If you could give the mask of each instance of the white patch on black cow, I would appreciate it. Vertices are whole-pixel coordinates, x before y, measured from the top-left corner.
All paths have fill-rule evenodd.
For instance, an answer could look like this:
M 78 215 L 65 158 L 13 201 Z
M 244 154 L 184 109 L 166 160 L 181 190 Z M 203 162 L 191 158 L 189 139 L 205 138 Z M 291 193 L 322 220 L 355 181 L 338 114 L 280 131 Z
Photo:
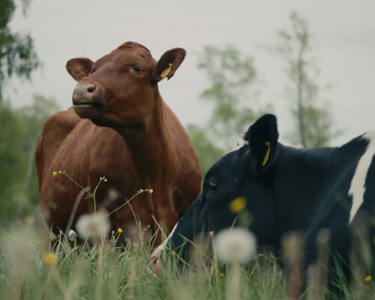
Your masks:
M 349 191 L 349 195 L 352 196 L 352 206 L 350 212 L 350 216 L 349 223 L 351 223 L 354 217 L 362 204 L 364 200 L 365 189 L 365 185 L 367 176 L 373 157 L 375 154 L 375 131 L 373 131 L 364 135 L 364 138 L 368 139 L 369 143 L 366 150 L 358 162 L 354 175 L 352 179 L 351 184 Z

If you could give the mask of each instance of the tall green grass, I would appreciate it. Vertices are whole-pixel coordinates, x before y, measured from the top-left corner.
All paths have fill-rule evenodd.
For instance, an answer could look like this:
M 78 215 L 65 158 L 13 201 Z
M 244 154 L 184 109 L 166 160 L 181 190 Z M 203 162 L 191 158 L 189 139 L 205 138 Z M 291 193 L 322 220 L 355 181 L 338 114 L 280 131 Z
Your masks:
M 180 262 L 178 257 L 167 250 L 162 256 L 162 268 L 160 274 L 156 275 L 150 261 L 151 246 L 149 241 L 145 239 L 134 242 L 124 247 L 116 247 L 116 237 L 109 241 L 92 244 L 74 245 L 64 238 L 55 246 L 55 250 L 58 255 L 58 263 L 49 265 L 43 259 L 43 254 L 52 250 L 48 238 L 48 233 L 29 228 L 15 230 L 1 234 L 0 283 L 0 299 L 86 299 L 90 300 L 97 299 L 190 299 L 225 299 L 225 284 L 227 277 L 224 266 L 220 266 L 214 258 L 208 256 L 205 251 L 194 251 L 194 258 L 191 264 L 184 264 Z M 273 259 L 269 257 L 259 257 L 251 262 L 251 267 L 241 268 L 241 298 L 246 299 L 283 299 L 284 294 L 282 273 Z M 11 235 L 20 237 L 14 240 Z
M 194 299 L 201 300 L 209 299 L 216 300 L 232 299 L 226 292 L 230 272 L 226 266 L 219 264 L 218 260 L 197 244 L 193 252 L 192 260 L 188 263 L 182 263 L 179 257 L 171 251 L 165 251 L 162 256 L 160 274 L 156 275 L 153 267 L 150 263 L 151 243 L 147 238 L 142 238 L 124 247 L 118 247 L 116 241 L 120 233 L 115 233 L 111 240 L 98 242 L 90 245 L 86 243 L 79 246 L 63 237 L 52 248 L 48 232 L 29 227 L 0 232 L 0 299 L 62 299 L 97 300 L 101 299 L 190 300 Z M 269 300 L 286 299 L 286 279 L 284 273 L 272 256 L 258 255 L 245 266 L 240 266 L 240 299 L 250 299 Z M 346 295 L 346 299 L 375 299 L 375 291 L 368 285 L 362 285 Z M 43 260 L 43 253 L 57 253 L 58 262 Z M 310 296 L 323 294 L 310 294 L 308 289 L 304 296 L 308 299 L 315 299 Z

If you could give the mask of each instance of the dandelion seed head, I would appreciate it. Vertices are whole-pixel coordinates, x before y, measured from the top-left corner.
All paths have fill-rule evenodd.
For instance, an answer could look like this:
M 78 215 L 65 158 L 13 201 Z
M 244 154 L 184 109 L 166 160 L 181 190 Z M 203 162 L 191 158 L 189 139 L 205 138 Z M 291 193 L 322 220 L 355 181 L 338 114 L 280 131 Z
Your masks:
M 246 230 L 242 228 L 234 228 L 221 231 L 216 236 L 214 240 L 214 248 L 218 257 L 218 259 L 224 263 L 246 263 L 255 255 L 256 251 L 256 240 L 253 234 Z
M 86 240 L 88 239 L 95 240 L 99 240 L 107 236 L 110 230 L 110 223 L 108 215 L 105 211 L 99 211 L 95 213 L 82 215 L 77 222 L 76 228 L 80 237 Z
M 70 229 L 67 235 L 68 240 L 73 242 L 76 241 L 78 235 L 77 234 L 74 230 Z

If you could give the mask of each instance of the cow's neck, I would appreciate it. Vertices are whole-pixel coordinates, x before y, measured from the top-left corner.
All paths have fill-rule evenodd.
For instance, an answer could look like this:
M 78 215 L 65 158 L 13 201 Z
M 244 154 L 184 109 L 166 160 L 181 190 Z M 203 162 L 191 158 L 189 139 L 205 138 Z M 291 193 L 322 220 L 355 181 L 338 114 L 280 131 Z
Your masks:
M 280 146 L 280 163 L 277 165 L 274 178 L 278 179 L 273 182 L 275 193 L 278 197 L 278 211 L 281 212 L 280 217 L 280 223 L 290 226 L 289 230 L 294 230 L 293 226 L 302 229 L 302 224 L 309 224 L 308 218 L 313 218 L 315 213 L 319 213 L 333 208 L 336 203 L 334 200 L 340 195 L 332 195 L 332 186 L 337 185 L 342 185 L 347 194 L 349 188 L 350 180 L 354 172 L 356 164 L 362 154 L 366 148 L 366 141 L 357 139 L 337 148 L 329 148 L 310 150 L 303 150 Z
M 163 183 L 166 177 L 168 177 L 172 171 L 172 163 L 175 156 L 173 145 L 169 140 L 170 135 L 168 126 L 165 123 L 168 117 L 167 114 L 166 106 L 161 97 L 158 96 L 153 112 L 144 132 L 136 134 L 121 133 L 127 146 L 137 175 L 140 181 L 149 181 L 148 184 L 155 184 L 155 182 Z

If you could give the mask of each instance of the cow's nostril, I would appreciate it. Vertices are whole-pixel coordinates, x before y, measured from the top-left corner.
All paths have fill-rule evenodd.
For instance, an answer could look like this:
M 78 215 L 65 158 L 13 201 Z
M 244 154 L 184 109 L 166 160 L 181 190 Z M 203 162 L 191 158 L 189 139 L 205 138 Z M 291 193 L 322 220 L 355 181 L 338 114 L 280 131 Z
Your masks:
M 87 86 L 87 92 L 92 93 L 95 91 L 96 87 L 96 85 L 95 84 L 91 84 Z

